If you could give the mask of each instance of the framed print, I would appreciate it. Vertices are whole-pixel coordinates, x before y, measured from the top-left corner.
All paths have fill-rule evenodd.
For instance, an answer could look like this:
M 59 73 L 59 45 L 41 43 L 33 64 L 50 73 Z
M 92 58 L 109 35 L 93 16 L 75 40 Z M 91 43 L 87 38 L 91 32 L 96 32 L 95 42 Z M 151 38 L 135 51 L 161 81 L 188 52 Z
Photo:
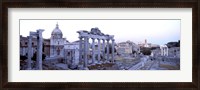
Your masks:
M 151 1 L 85 1 L 81 2 L 69 1 L 60 2 L 30 1 L 26 2 L 10 1 L 2 1 L 2 29 L 1 34 L 2 38 L 1 51 L 2 61 L 1 65 L 2 79 L 2 89 L 13 88 L 39 88 L 43 87 L 70 88 L 109 88 L 113 87 L 138 88 L 173 88 L 177 89 L 181 88 L 198 89 L 199 64 L 198 63 L 199 46 L 198 35 L 199 34 L 198 27 L 198 18 L 199 2 L 195 1 Z

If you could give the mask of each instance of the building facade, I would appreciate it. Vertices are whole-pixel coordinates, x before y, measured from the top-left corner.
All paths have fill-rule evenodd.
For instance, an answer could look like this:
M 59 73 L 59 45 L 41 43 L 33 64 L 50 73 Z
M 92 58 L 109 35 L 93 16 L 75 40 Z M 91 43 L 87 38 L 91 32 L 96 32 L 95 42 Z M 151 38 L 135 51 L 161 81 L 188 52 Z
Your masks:
M 64 38 L 63 37 L 62 31 L 60 30 L 58 24 L 56 24 L 56 26 L 54 30 L 52 31 L 50 41 L 50 57 L 56 57 L 61 56 L 59 57 L 64 57 L 64 53 L 63 55 L 64 51 L 64 44 L 66 43 L 66 39 Z
M 55 29 L 52 30 L 54 31 L 52 31 L 50 39 L 43 39 L 43 54 L 45 54 L 47 58 L 52 57 L 64 57 L 64 45 L 68 42 L 65 37 L 64 39 L 63 36 L 62 32 L 59 28 L 58 24 L 57 23 Z M 26 37 L 22 37 L 24 36 L 20 35 L 20 55 L 23 56 L 27 56 L 28 50 L 28 38 Z M 33 37 L 32 40 L 32 57 L 33 55 L 33 54 L 37 52 L 37 42 L 36 37 Z

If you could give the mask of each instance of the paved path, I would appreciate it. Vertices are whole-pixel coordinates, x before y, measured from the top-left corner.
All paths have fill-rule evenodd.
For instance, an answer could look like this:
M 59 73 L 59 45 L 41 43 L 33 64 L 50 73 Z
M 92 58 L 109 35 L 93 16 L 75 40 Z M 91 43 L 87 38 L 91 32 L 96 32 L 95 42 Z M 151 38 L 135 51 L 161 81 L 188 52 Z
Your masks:
M 152 66 L 156 67 L 154 66 L 158 64 L 158 62 L 154 60 L 155 61 L 151 61 L 149 60 L 145 62 L 142 61 L 135 65 L 134 65 L 130 68 L 128 69 L 131 70 L 149 70 L 153 67 Z

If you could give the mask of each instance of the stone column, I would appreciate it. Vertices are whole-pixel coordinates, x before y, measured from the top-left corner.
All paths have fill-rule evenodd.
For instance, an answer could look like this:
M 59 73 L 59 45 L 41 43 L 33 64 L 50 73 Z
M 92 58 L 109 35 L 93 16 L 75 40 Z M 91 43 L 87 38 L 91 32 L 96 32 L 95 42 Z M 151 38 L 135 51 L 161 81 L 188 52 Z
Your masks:
M 163 49 L 164 48 L 160 47 L 161 51 L 161 56 L 163 56 Z
M 100 40 L 101 39 L 96 39 L 98 40 L 98 61 L 100 64 L 100 50 L 101 52 L 100 45 L 101 47 L 100 43 L 101 45 Z
M 53 57 L 53 45 L 52 47 L 53 43 L 53 41 L 54 40 L 50 39 L 50 46 L 51 44 L 50 49 L 50 57 Z
M 37 39 L 37 61 L 35 62 L 37 62 L 36 66 L 38 67 L 35 67 L 39 70 L 42 70 L 42 51 L 43 45 L 43 41 L 42 32 L 45 30 L 40 29 L 38 30 L 37 31 L 38 34 Z
M 67 54 L 65 48 L 64 51 L 64 63 L 67 64 Z
M 162 46 L 162 56 L 164 56 L 164 48 Z
M 164 47 L 162 47 L 162 56 L 164 56 L 164 51 L 165 53 Z
M 71 66 L 72 64 L 72 53 L 70 48 L 69 55 L 69 60 Z
M 25 46 L 23 46 L 22 49 L 22 55 L 25 56 L 26 54 Z
M 165 47 L 161 48 L 163 49 L 163 56 L 165 56 Z
M 115 54 L 114 49 L 114 45 L 115 41 L 116 40 L 112 39 L 112 62 L 114 62 L 114 52 Z
M 74 50 L 71 50 L 71 60 L 73 66 L 74 64 Z
M 166 53 L 168 57 L 168 48 L 167 46 L 167 51 L 166 49 L 167 53 Z
M 68 65 L 72 64 L 70 62 L 70 52 L 68 48 L 66 51 L 67 54 L 66 59 L 67 65 Z
M 34 45 L 32 45 L 31 52 L 31 57 L 33 57 L 34 53 Z
M 107 55 L 107 60 L 105 61 L 109 61 L 109 39 L 107 39 L 107 51 L 106 49 L 107 53 L 106 51 Z
M 103 61 L 105 58 L 105 41 L 106 40 L 102 39 L 103 40 L 103 44 L 102 49 L 103 47 L 102 52 L 103 56 L 102 54 L 103 57 Z
M 92 38 L 92 64 L 96 63 L 95 62 L 95 40 L 96 39 Z
M 82 44 L 83 46 L 82 41 L 82 37 L 79 37 L 80 41 L 79 39 L 79 62 L 83 63 L 82 54 L 82 50 L 83 52 L 82 48 Z
M 88 57 L 87 59 L 88 51 L 88 37 L 84 37 L 84 68 L 87 68 L 88 62 Z
M 32 36 L 28 36 L 28 57 L 27 66 L 27 70 L 31 70 L 31 64 L 32 50 Z

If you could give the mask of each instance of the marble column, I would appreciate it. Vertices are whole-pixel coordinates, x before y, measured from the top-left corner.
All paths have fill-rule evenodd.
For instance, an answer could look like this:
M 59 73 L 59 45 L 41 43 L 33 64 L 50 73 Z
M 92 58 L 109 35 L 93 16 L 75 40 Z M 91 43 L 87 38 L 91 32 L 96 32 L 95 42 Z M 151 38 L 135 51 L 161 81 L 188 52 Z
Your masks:
M 164 56 L 164 48 L 162 46 L 162 56 Z
M 161 46 L 160 50 L 161 48 L 161 56 L 163 56 L 163 48 Z
M 66 52 L 67 52 L 67 57 L 66 58 L 68 59 L 66 60 L 68 65 L 70 65 L 71 64 L 70 59 L 70 52 L 68 48 Z
M 82 37 L 79 37 L 80 41 L 79 39 L 79 62 L 83 63 L 82 54 L 82 50 L 83 52 L 82 48 L 83 50 L 82 45 L 83 45 L 82 42 Z
M 115 51 L 114 53 L 114 47 L 115 41 L 116 40 L 112 39 L 112 62 L 114 62 L 114 55 Z
M 72 53 L 70 49 L 69 54 L 69 60 L 71 66 L 72 64 Z
M 64 52 L 64 63 L 67 64 L 67 54 L 65 49 Z
M 105 61 L 109 61 L 109 39 L 107 39 L 107 51 L 106 49 L 107 53 L 106 51 L 107 55 L 107 60 Z
M 70 55 L 71 61 L 71 65 L 73 65 L 73 52 L 74 51 L 70 50 Z
M 164 56 L 164 48 L 162 46 L 162 56 Z
M 53 46 L 50 46 L 50 57 L 53 57 Z M 50 45 L 53 45 L 53 40 L 50 40 Z
M 92 38 L 92 64 L 96 63 L 95 62 L 95 40 L 96 39 Z
M 103 57 L 103 61 L 105 58 L 105 41 L 106 40 L 102 39 L 103 43 L 102 48 L 102 52 L 103 56 L 102 54 Z
M 73 51 L 73 63 L 75 66 L 75 48 Z
M 101 39 L 96 39 L 98 40 L 98 62 L 100 62 L 100 50 L 101 52 L 100 45 L 101 47 L 100 43 L 101 45 L 100 40 Z
M 168 55 L 168 46 L 166 52 L 167 50 L 167 57 Z
M 164 57 L 164 53 L 165 51 L 163 47 L 162 46 L 162 54 Z
M 28 57 L 27 66 L 27 70 L 31 70 L 31 64 L 32 50 L 32 36 L 28 36 Z
M 88 51 L 88 37 L 84 37 L 84 68 L 87 68 L 88 62 L 88 57 L 87 59 Z
M 42 32 L 45 30 L 40 29 L 38 30 L 37 31 L 38 34 L 37 39 L 37 61 L 35 62 L 37 62 L 36 66 L 38 67 L 35 67 L 39 70 L 42 70 L 42 51 L 43 45 L 43 41 Z

